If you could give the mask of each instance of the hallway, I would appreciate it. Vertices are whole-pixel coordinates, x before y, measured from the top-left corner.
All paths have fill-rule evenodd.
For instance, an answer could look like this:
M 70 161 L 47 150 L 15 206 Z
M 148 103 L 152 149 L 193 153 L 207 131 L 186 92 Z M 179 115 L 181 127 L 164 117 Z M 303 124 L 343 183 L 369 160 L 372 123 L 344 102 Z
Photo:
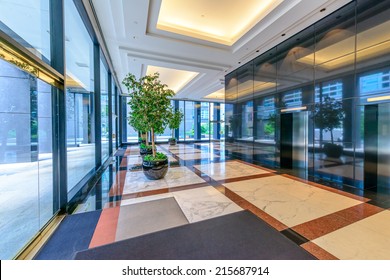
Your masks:
M 87 215 L 93 211 L 97 211 L 96 225 L 84 250 L 126 239 L 183 225 L 210 219 L 245 210 L 249 210 L 291 240 L 319 259 L 328 260 L 375 259 L 390 260 L 390 226 L 387 221 L 390 217 L 390 199 L 387 195 L 380 198 L 374 194 L 367 194 L 363 197 L 351 193 L 297 178 L 279 171 L 272 170 L 239 160 L 226 158 L 224 143 L 209 143 L 179 144 L 175 146 L 159 145 L 158 149 L 169 155 L 170 168 L 165 178 L 157 181 L 148 180 L 143 176 L 138 146 L 128 146 L 124 153 L 117 153 L 116 163 L 110 166 L 85 201 L 76 208 L 74 215 Z M 45 246 L 37 258 L 55 258 L 55 255 L 45 255 Z M 46 246 L 50 246 L 50 240 Z

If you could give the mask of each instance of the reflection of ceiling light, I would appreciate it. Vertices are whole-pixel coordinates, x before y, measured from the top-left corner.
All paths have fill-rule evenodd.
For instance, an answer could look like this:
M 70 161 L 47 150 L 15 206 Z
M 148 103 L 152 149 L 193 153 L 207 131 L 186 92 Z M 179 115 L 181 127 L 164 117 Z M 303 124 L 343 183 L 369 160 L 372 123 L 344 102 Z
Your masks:
M 219 99 L 224 100 L 225 98 L 225 92 L 223 87 L 222 89 L 221 89 L 210 94 L 203 97 L 203 98 L 210 99 Z
M 180 0 L 164 0 L 161 4 L 157 25 L 157 28 L 162 30 L 226 45 L 232 45 L 240 38 L 280 4 L 285 0 L 247 0 L 243 1 L 231 0 L 188 0 L 184 1 Z
M 322 39 L 317 45 L 315 55 L 312 53 L 301 58 L 297 59 L 297 61 L 305 64 L 313 65 L 314 59 L 316 65 L 327 70 L 331 70 L 345 66 L 352 65 L 354 62 L 355 57 L 354 53 L 355 45 L 355 36 L 349 32 L 344 32 L 340 30 L 333 30 Z M 356 53 L 356 59 L 362 61 L 377 56 L 388 53 L 390 48 L 390 41 L 388 41 L 388 32 L 390 21 L 388 21 L 357 34 L 357 44 L 358 50 Z M 336 57 L 338 53 L 340 57 Z
M 146 73 L 147 75 L 151 75 L 157 72 L 158 73 L 160 74 L 159 78 L 162 83 L 167 85 L 169 89 L 173 90 L 176 94 L 178 92 L 200 73 L 196 72 L 193 72 L 175 69 L 148 65 Z
M 388 95 L 386 96 L 372 97 L 367 99 L 367 102 L 372 102 L 381 101 L 390 100 L 390 96 Z
M 281 112 L 287 112 L 296 111 L 305 110 L 308 108 L 305 106 L 301 107 L 297 107 L 285 109 L 281 109 Z

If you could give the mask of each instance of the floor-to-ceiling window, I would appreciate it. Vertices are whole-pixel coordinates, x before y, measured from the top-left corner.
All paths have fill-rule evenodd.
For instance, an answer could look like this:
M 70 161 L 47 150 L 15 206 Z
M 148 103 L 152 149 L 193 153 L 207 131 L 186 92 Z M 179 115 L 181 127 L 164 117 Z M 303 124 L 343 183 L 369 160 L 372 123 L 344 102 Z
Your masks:
M 195 106 L 194 102 L 190 101 L 186 101 L 185 104 L 185 114 L 184 118 L 185 126 L 185 140 L 194 140 L 194 136 L 195 124 L 194 120 L 195 114 Z
M 181 124 L 180 122 L 179 133 L 179 140 L 181 141 L 185 140 L 185 122 L 182 120 Z M 179 109 L 184 115 L 185 113 L 185 101 L 179 101 Z
M 0 259 L 8 259 L 14 257 L 18 252 L 40 229 L 51 218 L 58 207 L 54 205 L 53 173 L 52 110 L 52 86 L 38 79 L 34 76 L 5 61 L 0 59 L 0 194 L 0 232 L 1 236 L 0 243 Z
M 118 117 L 117 110 L 117 96 L 116 91 L 117 91 L 115 83 L 113 78 L 112 77 L 111 96 L 111 103 L 112 121 L 111 119 L 112 125 L 112 148 L 114 152 L 118 147 L 117 138 L 118 140 L 117 123 L 117 115 Z
M 49 12 L 50 0 L 14 0 L 10 1 L 1 1 L 0 18 L 0 29 L 25 47 L 42 60 L 49 62 L 51 57 L 50 45 L 50 17 Z
M 101 136 L 102 164 L 109 156 L 109 114 L 108 81 L 108 71 L 102 59 L 100 61 L 100 91 L 101 97 L 100 95 L 101 117 Z
M 65 84 L 66 88 L 67 146 L 68 192 L 95 167 L 94 105 L 94 63 L 93 42 L 73 1 L 65 1 L 64 14 L 65 12 L 65 28 L 66 76 Z
M 56 88 L 40 79 L 40 70 L 27 62 L 1 48 L 0 63 L 0 237 L 0 259 L 10 259 L 16 256 L 19 252 L 53 216 L 59 207 L 58 201 L 54 198 L 59 196 L 53 184 L 54 177 L 53 164 L 53 115 L 52 98 Z M 49 0 L 41 0 L 21 1 L 2 1 L 0 12 L 0 30 L 12 38 L 39 60 L 50 63 L 51 54 L 50 50 L 51 44 L 49 6 Z

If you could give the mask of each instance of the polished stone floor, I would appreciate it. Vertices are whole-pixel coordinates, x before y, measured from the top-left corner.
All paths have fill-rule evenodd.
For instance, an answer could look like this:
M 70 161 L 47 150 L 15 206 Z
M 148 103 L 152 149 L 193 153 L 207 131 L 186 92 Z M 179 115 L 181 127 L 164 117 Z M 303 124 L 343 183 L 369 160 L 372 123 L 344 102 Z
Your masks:
M 142 171 L 138 146 L 128 146 L 123 156 L 116 157 L 116 163 L 110 166 L 85 201 L 76 208 L 75 213 L 103 209 L 90 243 L 89 248 L 181 225 L 200 221 L 247 209 L 256 215 L 319 259 L 342 259 L 346 260 L 359 259 L 390 259 L 390 199 L 386 196 L 380 198 L 374 194 L 360 195 L 346 189 L 335 188 L 295 177 L 280 170 L 273 170 L 247 162 L 225 156 L 223 142 L 194 144 L 159 145 L 158 150 L 168 154 L 170 167 L 165 179 L 155 181 L 146 179 Z

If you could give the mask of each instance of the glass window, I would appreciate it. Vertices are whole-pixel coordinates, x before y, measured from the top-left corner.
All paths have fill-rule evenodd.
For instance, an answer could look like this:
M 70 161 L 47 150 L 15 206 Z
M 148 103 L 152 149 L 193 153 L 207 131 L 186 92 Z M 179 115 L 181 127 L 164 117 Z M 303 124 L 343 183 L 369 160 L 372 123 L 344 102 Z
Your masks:
M 109 113 L 108 90 L 108 72 L 106 67 L 102 60 L 100 62 L 100 74 L 101 96 L 101 134 L 102 164 L 109 156 Z
M 116 109 L 117 99 L 115 84 L 113 77 L 112 80 L 111 93 L 112 99 L 111 97 L 112 123 L 112 147 L 114 152 L 117 148 L 117 134 L 118 136 L 117 129 L 117 113 Z
M 209 103 L 207 102 L 201 102 L 200 112 L 201 116 L 200 125 L 201 123 L 201 139 L 204 140 L 208 140 L 210 139 L 210 135 L 212 132 L 210 131 L 209 114 L 210 116 L 209 107 Z
M 0 11 L 0 29 L 36 55 L 47 62 L 50 62 L 50 25 L 49 4 L 50 0 L 18 0 L 6 1 L 0 1 L 1 8 Z
M 194 128 L 195 130 L 194 123 L 195 109 L 194 102 L 189 101 L 185 101 L 185 118 L 184 116 L 185 124 L 185 139 L 188 140 L 194 140 Z
M 58 208 L 54 206 L 53 179 L 52 120 L 52 86 L 17 68 L 13 65 L 0 59 L 0 187 L 0 249 L 0 259 L 11 259 L 19 252 L 50 219 Z
M 179 140 L 184 140 L 185 138 L 185 123 L 183 120 L 180 124 L 179 131 Z M 179 101 L 179 110 L 181 110 L 181 112 L 185 113 L 185 110 L 184 105 L 185 101 Z
M 66 60 L 66 78 L 65 82 L 66 90 L 67 132 L 67 146 L 68 192 L 95 167 L 94 107 L 94 87 L 93 42 L 73 2 L 74 1 L 65 1 L 65 36 L 66 40 L 65 44 Z
M 127 125 L 127 142 L 130 143 L 137 143 L 138 141 L 138 132 L 131 126 L 130 125 L 127 120 L 129 119 L 127 117 L 125 118 Z M 126 106 L 127 110 L 127 116 L 130 114 L 131 110 L 130 106 L 127 104 Z M 126 99 L 128 99 L 127 97 Z

